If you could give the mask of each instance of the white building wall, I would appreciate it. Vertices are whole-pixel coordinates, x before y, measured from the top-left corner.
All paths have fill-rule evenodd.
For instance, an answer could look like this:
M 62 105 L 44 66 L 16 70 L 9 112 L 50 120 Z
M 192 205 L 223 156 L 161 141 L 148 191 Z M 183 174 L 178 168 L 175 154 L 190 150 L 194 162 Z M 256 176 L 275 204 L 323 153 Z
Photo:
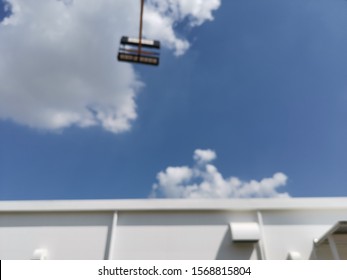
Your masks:
M 65 212 L 61 213 L 20 213 L 0 214 L 0 259 L 32 259 L 34 250 L 43 248 L 46 249 L 48 254 L 47 258 L 52 259 L 104 259 L 108 240 L 107 240 L 111 222 L 111 216 L 107 213 L 78 213 Z
M 314 258 L 313 239 L 322 237 L 337 221 L 347 221 L 347 198 L 328 198 L 326 199 L 263 199 L 241 200 L 134 200 L 74 201 L 50 201 L 0 202 L 0 259 L 26 259 L 39 258 L 37 250 L 41 250 L 41 257 L 49 259 L 195 259 L 287 259 L 290 252 L 297 257 L 304 259 Z M 257 223 L 260 229 L 260 242 L 234 243 L 229 223 Z M 319 258 L 332 258 L 328 245 L 323 245 L 318 251 Z M 346 249 L 340 248 L 342 258 L 346 258 Z M 346 243 L 342 237 L 340 244 Z
M 231 243 L 229 224 L 230 220 L 255 221 L 254 213 L 236 213 L 208 211 L 171 211 L 169 212 L 148 212 L 143 213 L 137 212 L 133 213 L 129 212 L 119 214 L 119 222 L 116 235 L 117 242 L 114 250 L 115 252 L 114 256 L 118 259 L 228 259 L 256 259 L 253 244 L 248 244 L 236 245 Z
M 303 210 L 297 209 L 288 210 L 262 211 L 264 226 L 264 241 L 268 260 L 269 259 L 286 259 L 288 252 L 300 252 L 303 259 L 310 259 L 313 252 L 312 253 L 313 240 L 322 236 L 326 232 L 338 221 L 347 220 L 347 208 L 345 209 L 309 209 Z

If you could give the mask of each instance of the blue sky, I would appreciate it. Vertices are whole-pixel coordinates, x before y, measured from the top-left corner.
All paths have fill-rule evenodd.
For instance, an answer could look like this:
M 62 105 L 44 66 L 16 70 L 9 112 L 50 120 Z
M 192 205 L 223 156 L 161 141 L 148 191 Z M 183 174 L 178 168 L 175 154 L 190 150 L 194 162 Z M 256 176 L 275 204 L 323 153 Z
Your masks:
M 49 43 L 35 60 L 21 61 L 15 58 L 23 54 L 31 55 L 29 42 L 25 47 L 15 29 L 21 28 L 21 23 L 0 26 L 0 39 L 9 38 L 19 54 L 0 47 L 0 59 L 9 63 L 0 66 L 0 79 L 5 82 L 13 78 L 16 84 L 26 84 L 33 70 L 45 74 L 37 89 L 43 92 L 31 92 L 29 87 L 0 86 L 0 119 L 0 200 L 35 199 L 99 199 L 148 198 L 154 185 L 159 189 L 198 186 L 204 182 L 214 190 L 215 185 L 205 171 L 208 166 L 217 168 L 224 179 L 237 178 L 242 182 L 239 187 L 247 187 L 266 178 L 275 179 L 274 174 L 280 172 L 284 176 L 276 186 L 278 193 L 287 193 L 293 197 L 347 196 L 347 185 L 347 2 L 340 0 L 294 0 L 290 1 L 256 0 L 224 1 L 212 11 L 213 20 L 205 19 L 201 26 L 192 24 L 191 15 L 174 21 L 175 43 L 156 30 L 148 28 L 148 34 L 158 35 L 163 42 L 160 67 L 120 64 L 116 59 L 118 37 L 111 38 L 112 45 L 98 44 L 94 56 L 80 61 L 80 71 L 93 70 L 93 64 L 98 70 L 92 83 L 108 83 L 109 68 L 119 76 L 129 72 L 129 81 L 139 81 L 143 86 L 134 86 L 136 118 L 129 113 L 129 121 L 124 129 L 109 129 L 103 119 L 91 125 L 79 121 L 60 124 L 47 123 L 40 118 L 45 111 L 35 99 L 43 100 L 64 90 L 65 79 L 55 80 L 57 72 L 51 72 L 52 64 L 42 72 L 39 60 L 48 54 L 48 59 L 62 60 L 75 45 L 63 52 L 64 45 L 51 53 Z M 72 109 L 75 99 L 67 95 L 53 101 Z M 124 32 L 131 32 L 137 28 L 136 2 L 133 15 L 127 17 L 131 26 Z M 190 47 L 177 57 L 179 39 L 190 43 Z M 104 64 L 98 62 L 109 49 L 115 54 Z M 7 94 L 16 95 L 16 101 L 21 110 L 7 102 Z M 196 153 L 197 149 L 215 153 L 212 158 L 204 158 Z M 70 17 L 69 10 L 80 1 L 76 0 L 62 8 Z M 120 4 L 114 14 L 125 13 L 130 9 Z M 41 7 L 35 7 L 41 20 L 50 20 L 39 14 Z M 115 20 L 115 29 L 122 31 L 122 25 Z M 99 39 L 98 34 L 90 34 L 88 40 Z M 164 178 L 177 182 L 169 187 Z M 90 93 L 95 95 L 93 102 L 101 102 L 97 93 Z M 106 19 L 109 14 L 99 14 L 100 19 Z M 169 192 L 162 191 L 161 195 L 172 197 Z M 35 44 L 43 44 L 47 41 L 39 40 Z M 77 21 L 71 21 L 74 26 L 79 26 Z M 27 26 L 33 18 L 27 17 Z M 5 13 L 1 7 L 1 19 Z M 75 63 L 65 67 L 74 68 Z M 230 192 L 226 197 L 234 197 Z

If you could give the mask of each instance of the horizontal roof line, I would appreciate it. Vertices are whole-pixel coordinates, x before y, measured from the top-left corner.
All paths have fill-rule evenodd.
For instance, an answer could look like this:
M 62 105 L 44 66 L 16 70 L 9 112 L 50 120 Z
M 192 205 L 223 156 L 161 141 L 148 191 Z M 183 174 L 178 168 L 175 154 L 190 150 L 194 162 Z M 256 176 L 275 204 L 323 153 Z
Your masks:
M 34 212 L 57 211 L 178 211 L 187 210 L 240 211 L 273 210 L 330 209 L 347 209 L 347 197 L 341 197 L 339 198 L 276 198 L 228 199 L 137 199 L 103 200 L 42 200 L 0 201 L 0 212 Z

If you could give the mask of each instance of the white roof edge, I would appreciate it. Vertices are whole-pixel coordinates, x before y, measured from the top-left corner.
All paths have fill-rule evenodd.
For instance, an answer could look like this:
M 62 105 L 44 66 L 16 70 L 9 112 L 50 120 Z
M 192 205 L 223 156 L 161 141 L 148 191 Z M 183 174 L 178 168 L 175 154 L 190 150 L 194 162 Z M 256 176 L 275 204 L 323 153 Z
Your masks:
M 0 201 L 0 212 L 44 212 L 50 211 L 54 212 L 59 211 L 141 211 L 145 210 L 149 211 L 190 210 L 241 211 L 260 210 L 275 210 L 328 209 L 347 209 L 347 197 L 326 198 L 271 198 L 233 199 L 141 199 L 126 199 L 104 200 L 62 200 Z
M 321 238 L 314 240 L 315 247 L 316 246 L 318 246 L 328 239 L 329 236 L 333 235 L 336 231 L 337 230 L 342 226 L 346 226 L 347 225 L 347 221 L 339 221 L 333 225 Z

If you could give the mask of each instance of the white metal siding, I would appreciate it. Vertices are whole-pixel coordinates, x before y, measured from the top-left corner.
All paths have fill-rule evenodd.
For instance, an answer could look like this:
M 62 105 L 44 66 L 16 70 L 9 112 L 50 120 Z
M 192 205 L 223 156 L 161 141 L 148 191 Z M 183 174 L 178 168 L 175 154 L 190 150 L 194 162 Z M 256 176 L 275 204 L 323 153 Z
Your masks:
M 104 200 L 95 201 L 29 201 L 0 202 L 0 259 L 32 259 L 36 249 L 46 250 L 48 259 L 191 259 L 268 259 L 309 258 L 329 259 L 333 258 L 328 245 L 324 243 L 314 252 L 313 240 L 322 236 L 338 221 L 347 221 L 347 198 L 327 198 L 325 199 L 290 199 L 216 200 Z M 229 223 L 258 223 L 260 231 L 260 241 L 256 243 L 233 243 Z M 337 237 L 338 252 L 341 258 L 347 259 L 346 235 Z

